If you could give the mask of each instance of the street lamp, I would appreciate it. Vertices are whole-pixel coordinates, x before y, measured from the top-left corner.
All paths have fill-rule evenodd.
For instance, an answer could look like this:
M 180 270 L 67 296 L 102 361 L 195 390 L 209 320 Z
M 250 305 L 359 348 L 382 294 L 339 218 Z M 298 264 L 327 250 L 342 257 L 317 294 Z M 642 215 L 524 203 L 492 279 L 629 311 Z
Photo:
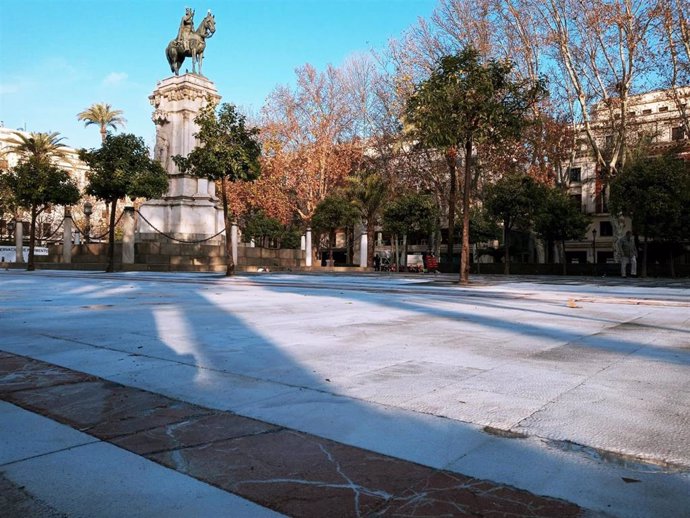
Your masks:
M 596 277 L 597 273 L 597 229 L 593 227 L 592 232 L 592 261 L 594 264 L 594 274 Z
M 93 205 L 88 201 L 84 203 L 83 211 L 86 218 L 85 231 L 85 242 L 88 244 L 90 241 L 90 236 L 91 228 L 90 219 L 93 212 Z

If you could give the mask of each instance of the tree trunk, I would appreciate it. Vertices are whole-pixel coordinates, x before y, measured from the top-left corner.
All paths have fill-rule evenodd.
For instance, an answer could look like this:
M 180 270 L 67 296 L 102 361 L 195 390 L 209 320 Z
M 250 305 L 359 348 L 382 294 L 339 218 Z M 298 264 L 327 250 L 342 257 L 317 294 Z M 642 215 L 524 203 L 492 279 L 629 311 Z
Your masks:
M 564 276 L 567 275 L 567 261 L 565 247 L 565 242 L 563 239 L 561 242 L 561 248 L 563 260 L 562 263 L 562 273 Z
M 398 236 L 399 235 L 395 234 L 393 235 L 394 241 L 394 245 L 393 249 L 394 255 L 394 260 L 396 268 L 396 271 L 399 271 L 398 252 Z
M 110 217 L 109 226 L 109 230 L 108 235 L 109 235 L 108 258 L 108 263 L 106 268 L 106 272 L 114 272 L 114 259 L 115 237 L 115 220 L 117 199 L 114 199 L 111 203 Z
M 34 257 L 34 253 L 36 232 L 36 223 L 38 212 L 35 206 L 32 206 L 31 211 L 30 235 L 29 244 L 28 262 L 27 267 L 27 271 L 35 271 Z M 22 224 L 20 221 L 18 224 Z
M 507 221 L 504 220 L 504 274 L 509 276 L 510 272 L 510 250 L 509 252 L 510 244 L 510 229 Z
M 450 184 L 448 211 L 448 244 L 447 253 L 448 261 L 452 269 L 453 259 L 454 237 L 455 214 L 457 191 L 457 173 L 456 169 L 457 149 L 454 147 L 450 147 L 446 152 L 445 157 L 449 172 Z
M 463 203 L 462 207 L 463 213 L 463 228 L 461 257 L 460 280 L 461 284 L 469 284 L 470 254 L 469 239 L 470 227 L 470 199 L 472 175 L 471 170 L 472 165 L 471 160 L 473 145 L 472 138 L 465 143 L 465 166 L 463 192 Z
M 675 279 L 675 266 L 674 261 L 673 244 L 669 242 L 669 258 L 670 276 Z
M 401 256 L 401 262 L 402 262 L 405 269 L 406 271 L 408 266 L 407 261 L 408 247 L 408 243 L 407 234 L 406 234 L 404 235 L 403 236 L 403 242 Z
M 645 228 L 645 234 L 643 244 L 643 254 L 641 268 L 641 277 L 646 278 L 647 276 L 648 249 L 648 243 L 647 232 Z M 637 240 L 633 239 L 633 246 L 637 247 L 636 246 L 636 241 Z
M 367 236 L 367 267 L 371 268 L 374 267 L 375 243 L 375 227 L 373 223 L 370 223 L 371 219 L 368 219 L 366 228 Z
M 225 276 L 233 276 L 235 272 L 235 266 L 232 254 L 231 229 L 232 224 L 229 217 L 229 206 L 227 197 L 226 182 L 226 178 L 221 178 L 221 196 L 223 207 L 225 234 L 226 271 Z

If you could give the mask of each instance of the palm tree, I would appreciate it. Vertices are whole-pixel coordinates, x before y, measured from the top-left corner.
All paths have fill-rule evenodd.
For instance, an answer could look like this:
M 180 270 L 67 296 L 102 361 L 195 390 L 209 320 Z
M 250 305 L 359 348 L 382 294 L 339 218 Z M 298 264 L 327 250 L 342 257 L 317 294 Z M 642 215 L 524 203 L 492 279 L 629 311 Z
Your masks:
M 85 121 L 85 128 L 92 124 L 99 125 L 102 143 L 105 143 L 108 128 L 116 130 L 118 126 L 125 126 L 126 120 L 122 115 L 124 111 L 113 109 L 110 104 L 104 103 L 95 103 L 77 115 L 79 121 Z M 106 203 L 105 217 L 107 222 L 110 218 L 110 208 Z
M 377 221 L 389 192 L 389 185 L 385 178 L 377 172 L 373 171 L 361 171 L 348 179 L 347 191 L 348 196 L 359 212 L 359 215 L 366 224 L 367 240 L 367 266 L 371 268 L 374 264 L 374 259 L 375 243 L 374 238 L 375 228 Z
M 58 132 L 45 133 L 41 132 L 31 132 L 28 135 L 22 132 L 13 132 L 14 140 L 10 141 L 10 145 L 6 152 L 16 153 L 23 160 L 34 160 L 41 163 L 52 163 L 56 159 L 63 158 L 65 154 L 65 147 L 62 141 L 65 137 L 60 137 Z
M 118 126 L 125 126 L 126 120 L 122 116 L 123 112 L 120 110 L 113 110 L 110 104 L 102 103 L 95 103 L 85 110 L 77 114 L 78 120 L 85 121 L 85 127 L 92 124 L 99 125 L 102 142 L 105 142 L 108 128 L 116 130 Z

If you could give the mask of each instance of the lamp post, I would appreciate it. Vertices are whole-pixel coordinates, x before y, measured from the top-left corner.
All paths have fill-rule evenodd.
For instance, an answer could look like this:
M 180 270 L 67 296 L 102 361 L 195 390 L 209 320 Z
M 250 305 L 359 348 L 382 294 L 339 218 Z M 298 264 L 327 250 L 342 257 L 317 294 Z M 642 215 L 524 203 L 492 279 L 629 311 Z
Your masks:
M 84 203 L 83 211 L 86 218 L 85 231 L 85 242 L 88 244 L 90 241 L 91 224 L 90 223 L 91 216 L 93 212 L 93 207 L 91 203 L 87 201 L 88 202 Z
M 594 263 L 594 274 L 596 277 L 597 273 L 597 229 L 593 227 L 592 232 L 592 263 Z

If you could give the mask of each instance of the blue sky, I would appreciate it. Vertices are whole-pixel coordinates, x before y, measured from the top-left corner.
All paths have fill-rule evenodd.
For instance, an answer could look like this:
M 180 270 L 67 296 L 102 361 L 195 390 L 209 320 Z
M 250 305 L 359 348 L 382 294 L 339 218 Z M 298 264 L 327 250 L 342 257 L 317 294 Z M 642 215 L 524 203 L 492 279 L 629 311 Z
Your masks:
M 3 3 L 0 25 L 0 120 L 9 128 L 25 127 L 30 131 L 59 131 L 71 148 L 99 146 L 98 130 L 77 121 L 76 114 L 95 102 L 106 102 L 123 111 L 128 122 L 126 130 L 143 137 L 151 146 L 155 132 L 148 98 L 158 81 L 171 75 L 164 53 L 167 43 L 174 38 L 186 5 L 196 9 L 195 24 L 199 23 L 210 7 L 216 16 L 217 32 L 208 42 L 203 73 L 215 83 L 224 100 L 257 111 L 275 85 L 293 81 L 295 68 L 307 62 L 321 68 L 330 63 L 337 66 L 350 54 L 382 47 L 389 38 L 398 36 L 420 17 L 429 17 L 437 0 L 203 0 L 164 1 L 157 0 L 10 0 Z M 188 59 L 182 68 L 191 66 Z

